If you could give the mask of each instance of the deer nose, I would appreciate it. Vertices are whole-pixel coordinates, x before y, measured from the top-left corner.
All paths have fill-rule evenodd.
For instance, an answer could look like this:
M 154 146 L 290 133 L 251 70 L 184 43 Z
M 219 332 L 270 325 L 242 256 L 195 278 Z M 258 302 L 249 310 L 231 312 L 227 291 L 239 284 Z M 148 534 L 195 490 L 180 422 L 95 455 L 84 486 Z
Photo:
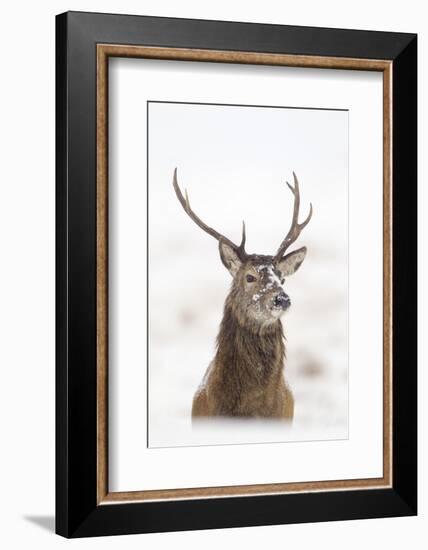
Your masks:
M 291 301 L 289 297 L 286 293 L 282 291 L 275 297 L 274 302 L 275 307 L 280 307 L 284 309 L 286 309 L 291 305 Z

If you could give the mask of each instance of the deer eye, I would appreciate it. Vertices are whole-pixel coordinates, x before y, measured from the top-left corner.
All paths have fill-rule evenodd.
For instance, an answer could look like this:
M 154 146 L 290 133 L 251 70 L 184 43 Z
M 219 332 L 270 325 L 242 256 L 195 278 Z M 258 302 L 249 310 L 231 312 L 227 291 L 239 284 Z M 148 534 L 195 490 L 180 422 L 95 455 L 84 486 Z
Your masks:
M 250 283 L 255 281 L 256 279 L 253 275 L 247 274 L 246 277 L 246 281 Z
M 281 284 L 282 286 L 285 282 L 285 278 L 282 278 L 280 282 L 281 282 Z

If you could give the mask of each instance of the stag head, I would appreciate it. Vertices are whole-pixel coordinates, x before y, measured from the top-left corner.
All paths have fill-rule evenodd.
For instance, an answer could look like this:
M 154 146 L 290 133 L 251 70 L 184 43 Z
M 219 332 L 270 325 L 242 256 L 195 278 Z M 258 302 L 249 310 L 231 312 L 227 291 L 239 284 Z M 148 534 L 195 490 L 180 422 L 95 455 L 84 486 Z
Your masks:
M 245 250 L 246 234 L 245 225 L 243 221 L 241 242 L 238 246 L 226 237 L 204 223 L 191 208 L 187 192 L 183 195 L 177 181 L 177 169 L 174 169 L 173 185 L 178 199 L 186 213 L 199 227 L 218 241 L 221 260 L 232 276 L 233 282 L 229 300 L 230 304 L 241 319 L 263 323 L 275 321 L 290 307 L 291 301 L 284 289 L 285 279 L 297 271 L 305 258 L 307 250 L 305 246 L 286 254 L 289 248 L 297 239 L 301 232 L 311 219 L 313 210 L 311 204 L 308 216 L 302 223 L 298 222 L 300 203 L 299 183 L 293 171 L 294 186 L 286 182 L 294 197 L 293 215 L 289 231 L 281 243 L 275 255 L 248 254 Z

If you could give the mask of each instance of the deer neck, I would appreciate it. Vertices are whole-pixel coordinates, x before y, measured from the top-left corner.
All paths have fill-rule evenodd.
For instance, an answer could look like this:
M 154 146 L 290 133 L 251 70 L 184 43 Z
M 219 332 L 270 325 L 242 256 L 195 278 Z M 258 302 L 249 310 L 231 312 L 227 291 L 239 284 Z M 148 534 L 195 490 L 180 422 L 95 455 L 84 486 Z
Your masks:
M 281 373 L 285 357 L 284 335 L 281 321 L 277 320 L 271 323 L 263 325 L 243 319 L 235 310 L 230 300 L 226 300 L 224 313 L 217 339 L 216 367 L 227 378 L 238 377 L 242 385 L 260 384 L 264 382 L 268 383 L 271 379 Z

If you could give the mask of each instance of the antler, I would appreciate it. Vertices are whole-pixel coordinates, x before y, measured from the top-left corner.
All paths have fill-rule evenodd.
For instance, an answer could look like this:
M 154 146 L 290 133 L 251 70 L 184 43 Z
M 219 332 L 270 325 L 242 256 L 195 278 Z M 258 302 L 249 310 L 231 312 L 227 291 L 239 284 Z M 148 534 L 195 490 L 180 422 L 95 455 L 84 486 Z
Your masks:
M 297 239 L 304 228 L 309 222 L 312 216 L 312 204 L 310 204 L 310 210 L 308 215 L 304 222 L 298 223 L 299 210 L 300 206 L 300 196 L 298 179 L 293 171 L 294 187 L 287 182 L 286 182 L 294 196 L 294 203 L 293 216 L 291 226 L 286 236 L 282 242 L 274 258 L 274 261 L 279 261 L 283 256 L 285 252 Z
M 176 195 L 182 206 L 185 211 L 194 222 L 202 229 L 217 240 L 224 242 L 230 246 L 238 255 L 241 260 L 245 259 L 247 255 L 245 251 L 246 234 L 245 227 L 245 223 L 243 220 L 242 235 L 241 242 L 239 246 L 234 243 L 226 237 L 204 223 L 191 208 L 187 192 L 185 189 L 185 198 L 183 195 L 177 181 L 177 168 L 175 168 L 173 178 L 173 184 Z

